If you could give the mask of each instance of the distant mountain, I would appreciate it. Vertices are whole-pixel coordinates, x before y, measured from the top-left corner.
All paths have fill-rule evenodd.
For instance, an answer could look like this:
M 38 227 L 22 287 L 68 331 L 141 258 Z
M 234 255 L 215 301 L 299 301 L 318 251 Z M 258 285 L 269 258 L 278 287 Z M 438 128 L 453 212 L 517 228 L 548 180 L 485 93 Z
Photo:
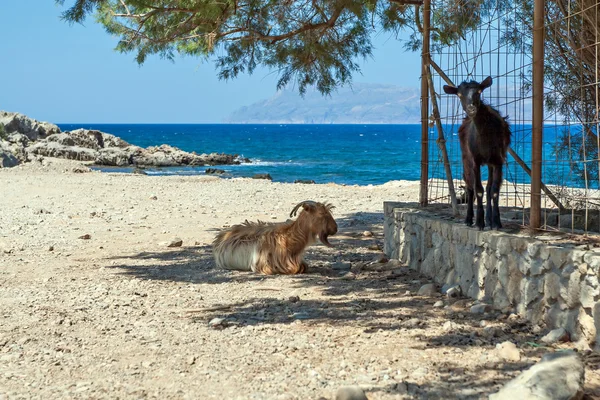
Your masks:
M 242 107 L 230 114 L 223 122 L 230 123 L 329 124 L 417 124 L 421 123 L 420 108 L 420 88 L 407 88 L 384 84 L 367 84 L 359 83 L 349 87 L 341 88 L 330 96 L 324 96 L 314 89 L 309 89 L 303 99 L 296 90 L 287 88 L 279 91 L 269 99 L 259 101 L 251 105 Z M 526 98 L 520 103 L 518 89 L 511 87 L 503 87 L 501 91 L 487 92 L 485 98 L 498 108 L 502 115 L 508 115 L 511 123 L 524 120 L 527 125 L 531 120 L 531 98 Z M 457 98 L 445 96 L 448 100 L 442 101 L 438 98 L 440 107 L 456 107 L 454 111 L 441 110 L 442 115 L 456 115 L 456 121 L 460 121 L 464 115 Z M 501 94 L 502 98 L 493 98 Z
M 308 90 L 303 99 L 296 90 L 286 89 L 279 91 L 272 97 L 241 108 L 235 111 L 223 121 L 230 123 L 266 123 L 351 124 L 399 124 L 420 123 L 420 94 L 418 88 L 403 88 L 392 85 L 376 84 L 363 84 L 357 83 L 351 88 L 347 87 L 341 88 L 330 96 L 324 96 L 315 90 Z

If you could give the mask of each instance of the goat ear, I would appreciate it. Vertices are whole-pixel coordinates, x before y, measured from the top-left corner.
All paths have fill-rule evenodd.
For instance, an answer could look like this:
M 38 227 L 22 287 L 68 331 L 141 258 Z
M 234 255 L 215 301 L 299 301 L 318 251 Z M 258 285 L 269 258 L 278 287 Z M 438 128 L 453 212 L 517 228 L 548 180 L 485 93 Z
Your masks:
M 449 85 L 445 85 L 444 84 L 443 89 L 446 94 L 457 94 L 458 92 L 458 88 Z
M 491 76 L 488 76 L 485 80 L 480 83 L 480 90 L 482 90 L 482 91 L 487 88 L 491 86 L 492 84 L 492 80 Z

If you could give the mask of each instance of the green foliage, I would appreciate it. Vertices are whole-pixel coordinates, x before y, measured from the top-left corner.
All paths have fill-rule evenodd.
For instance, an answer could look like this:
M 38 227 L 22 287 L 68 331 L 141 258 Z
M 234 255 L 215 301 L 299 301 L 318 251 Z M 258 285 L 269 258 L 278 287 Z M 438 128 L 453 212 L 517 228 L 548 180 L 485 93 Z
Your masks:
M 372 35 L 383 32 L 393 35 L 405 29 L 411 29 L 414 35 L 406 44 L 407 49 L 416 50 L 420 47 L 419 18 L 420 8 L 410 5 L 403 5 L 387 0 L 316 0 L 301 2 L 286 0 L 251 0 L 244 2 L 229 0 L 75 0 L 61 16 L 70 23 L 81 23 L 92 13 L 108 33 L 119 38 L 117 51 L 134 54 L 138 63 L 142 64 L 148 56 L 155 55 L 171 60 L 177 55 L 189 55 L 206 60 L 214 58 L 220 79 L 233 79 L 241 73 L 252 73 L 259 64 L 279 72 L 278 88 L 296 82 L 300 93 L 304 93 L 308 86 L 315 86 L 321 93 L 328 94 L 339 86 L 351 82 L 352 75 L 359 72 L 358 60 L 372 56 Z M 466 6 L 459 0 L 455 0 L 434 14 L 433 20 L 439 27 L 434 36 L 434 43 L 450 44 L 478 24 L 481 14 L 477 10 L 483 0 L 475 0 Z M 66 0 L 55 0 L 61 5 Z
M 560 159 L 568 162 L 575 178 L 582 182 L 598 182 L 598 163 L 583 160 L 596 160 L 598 156 L 597 115 L 596 85 L 590 83 L 597 82 L 597 33 L 596 0 L 553 0 L 545 3 L 545 36 L 544 51 L 545 107 L 547 115 L 558 114 L 567 122 L 580 126 L 579 130 L 564 130 L 554 148 L 555 155 Z M 515 52 L 532 53 L 533 5 L 530 0 L 516 0 L 516 18 L 504 20 L 506 34 L 502 39 L 513 47 Z M 523 91 L 528 91 L 531 87 L 530 81 L 526 81 Z M 516 22 L 522 29 L 509 29 Z M 531 67 L 527 73 L 531 76 Z
M 8 135 L 3 124 L 1 122 L 0 124 L 0 139 L 5 140 L 7 140 L 8 136 Z

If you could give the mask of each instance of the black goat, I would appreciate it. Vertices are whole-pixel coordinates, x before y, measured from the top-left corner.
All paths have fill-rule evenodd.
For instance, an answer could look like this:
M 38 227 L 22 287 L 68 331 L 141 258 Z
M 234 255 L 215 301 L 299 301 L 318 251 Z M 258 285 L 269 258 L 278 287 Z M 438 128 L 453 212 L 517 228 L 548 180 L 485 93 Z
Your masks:
M 498 229 L 502 227 L 499 208 L 499 194 L 503 176 L 503 165 L 506 159 L 506 153 L 511 141 L 511 133 L 509 125 L 499 112 L 481 101 L 481 92 L 492 85 L 492 78 L 488 77 L 480 83 L 474 81 L 461 83 L 458 87 L 444 85 L 443 90 L 448 94 L 457 94 L 467 115 L 459 129 L 459 136 L 467 194 L 467 214 L 465 222 L 468 226 L 472 226 L 474 213 L 473 209 L 474 191 L 477 195 L 477 212 L 476 225 L 481 231 L 485 227 L 482 201 L 483 197 L 483 188 L 481 180 L 481 165 L 488 165 L 488 181 L 486 189 L 487 215 L 485 219 L 488 225 L 493 229 Z

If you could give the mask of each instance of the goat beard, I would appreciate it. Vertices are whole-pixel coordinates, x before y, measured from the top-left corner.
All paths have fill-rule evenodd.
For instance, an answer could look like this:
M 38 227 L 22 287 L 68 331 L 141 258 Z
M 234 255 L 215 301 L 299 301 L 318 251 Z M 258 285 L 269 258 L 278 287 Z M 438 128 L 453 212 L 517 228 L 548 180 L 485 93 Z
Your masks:
M 327 234 L 322 232 L 323 233 L 319 233 L 318 237 L 321 243 L 328 247 L 333 247 L 328 241 L 328 236 Z

